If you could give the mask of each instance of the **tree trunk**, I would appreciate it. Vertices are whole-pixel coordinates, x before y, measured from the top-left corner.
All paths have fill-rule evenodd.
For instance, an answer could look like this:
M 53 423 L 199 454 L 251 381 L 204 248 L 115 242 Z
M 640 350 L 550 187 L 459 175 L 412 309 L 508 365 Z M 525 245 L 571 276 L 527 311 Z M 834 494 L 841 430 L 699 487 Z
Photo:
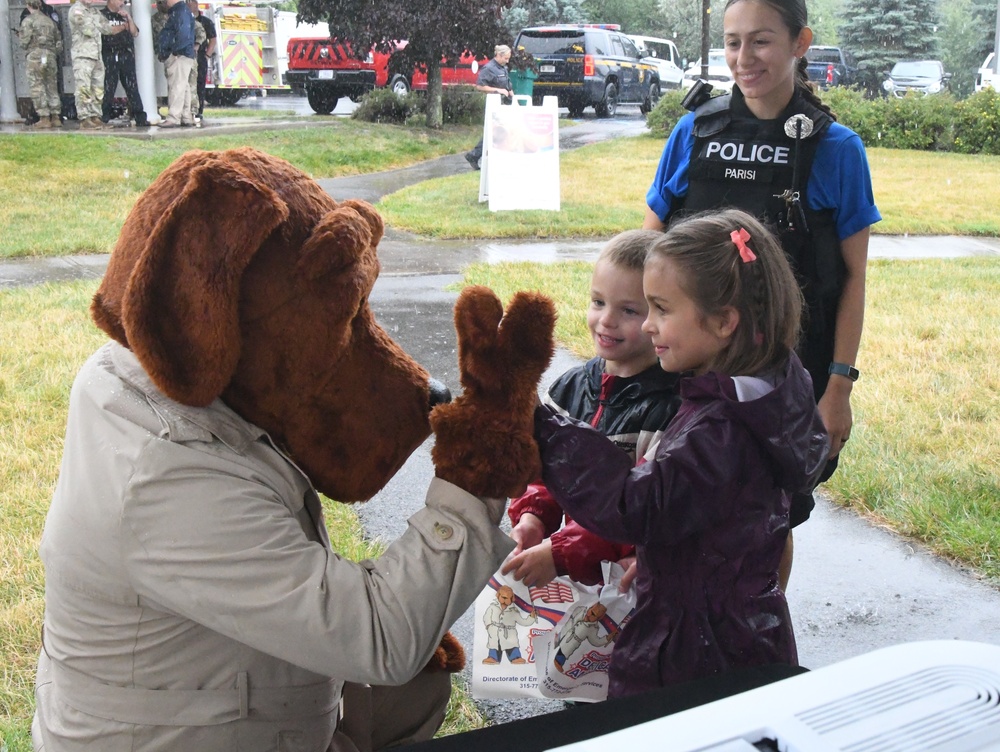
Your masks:
M 440 129 L 443 124 L 442 95 L 442 80 L 441 61 L 437 60 L 428 66 L 428 72 L 426 123 L 427 127 L 433 129 Z

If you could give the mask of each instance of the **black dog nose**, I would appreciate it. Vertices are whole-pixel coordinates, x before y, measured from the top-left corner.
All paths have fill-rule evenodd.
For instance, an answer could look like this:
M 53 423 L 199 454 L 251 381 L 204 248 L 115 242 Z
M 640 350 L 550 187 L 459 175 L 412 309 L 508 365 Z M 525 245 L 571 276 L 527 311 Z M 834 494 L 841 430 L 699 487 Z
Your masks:
M 431 409 L 440 404 L 446 404 L 452 401 L 452 397 L 450 391 L 445 384 L 435 379 L 429 379 L 430 405 Z

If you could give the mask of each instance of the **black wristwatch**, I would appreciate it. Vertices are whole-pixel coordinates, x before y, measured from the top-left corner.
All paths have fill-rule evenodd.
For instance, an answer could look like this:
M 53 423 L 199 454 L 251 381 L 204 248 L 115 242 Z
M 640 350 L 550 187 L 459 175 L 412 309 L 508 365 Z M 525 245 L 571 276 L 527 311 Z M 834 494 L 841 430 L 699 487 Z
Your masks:
M 828 373 L 831 375 L 840 375 L 848 378 L 853 382 L 858 380 L 860 373 L 858 369 L 848 364 L 834 362 L 829 365 Z

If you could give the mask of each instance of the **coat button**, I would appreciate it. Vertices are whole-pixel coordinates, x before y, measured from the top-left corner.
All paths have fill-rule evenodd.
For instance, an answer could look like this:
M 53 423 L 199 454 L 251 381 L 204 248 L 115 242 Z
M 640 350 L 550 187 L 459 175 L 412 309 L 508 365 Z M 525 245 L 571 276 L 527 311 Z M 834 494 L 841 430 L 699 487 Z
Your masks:
M 435 532 L 439 538 L 446 541 L 452 538 L 454 533 L 453 528 L 447 524 L 435 523 L 434 528 Z

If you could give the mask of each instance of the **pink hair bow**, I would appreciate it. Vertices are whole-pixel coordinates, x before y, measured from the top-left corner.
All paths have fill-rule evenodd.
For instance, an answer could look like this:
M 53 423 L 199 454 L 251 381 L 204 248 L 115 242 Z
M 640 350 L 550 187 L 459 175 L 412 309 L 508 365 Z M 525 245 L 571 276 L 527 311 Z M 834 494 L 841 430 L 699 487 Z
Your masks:
M 744 263 L 748 263 L 756 260 L 756 256 L 750 248 L 746 244 L 751 238 L 750 234 L 743 227 L 736 231 L 731 232 L 731 240 L 736 246 Z

